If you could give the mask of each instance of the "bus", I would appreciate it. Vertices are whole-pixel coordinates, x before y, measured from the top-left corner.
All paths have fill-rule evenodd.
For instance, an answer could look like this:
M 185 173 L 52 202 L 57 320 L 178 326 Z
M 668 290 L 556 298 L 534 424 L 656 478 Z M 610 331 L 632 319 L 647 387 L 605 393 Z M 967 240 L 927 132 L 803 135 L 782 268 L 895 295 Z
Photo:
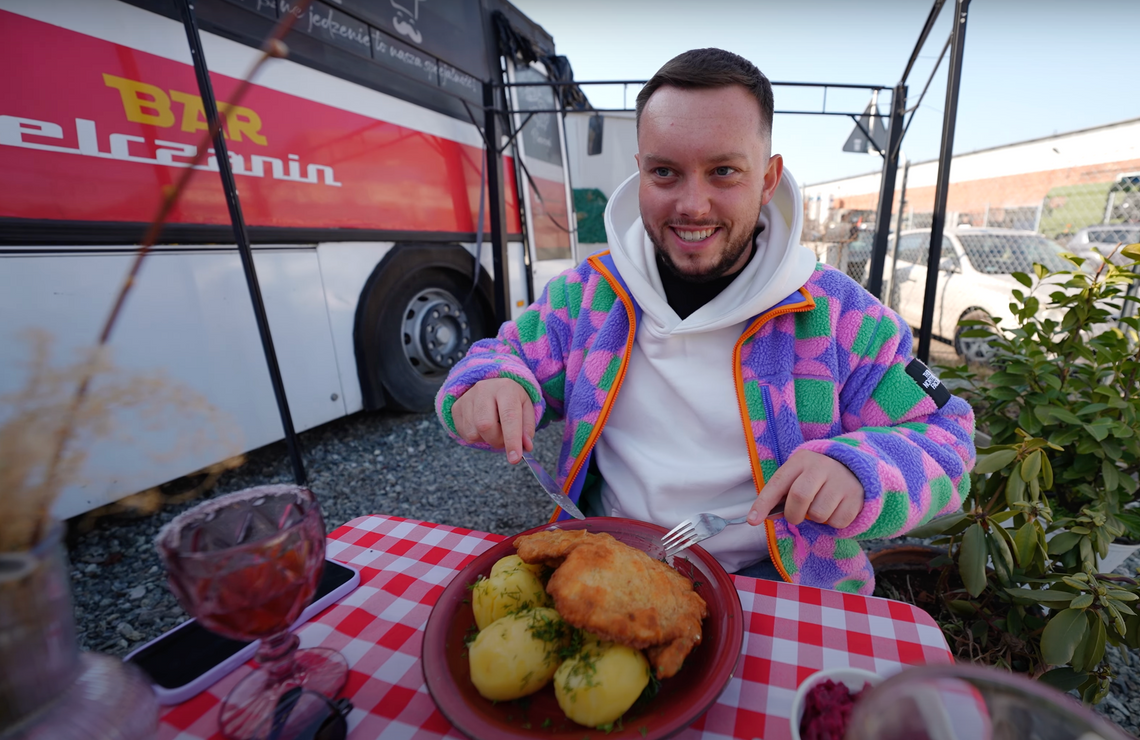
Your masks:
M 300 432 L 359 411 L 386 408 L 426 412 L 447 371 L 472 342 L 497 331 L 492 295 L 494 262 L 478 219 L 485 193 L 484 82 L 546 82 L 560 74 L 552 37 L 505 0 L 315 0 L 304 9 L 293 0 L 193 0 L 223 127 L 294 427 Z M 91 347 L 162 194 L 188 165 L 207 126 L 178 0 L 0 0 L 0 91 L 0 397 L 27 382 L 28 329 L 46 330 L 58 359 Z M 110 345 L 117 366 L 136 373 L 157 373 L 190 388 L 228 419 L 248 452 L 284 436 L 212 148 L 170 217 L 122 313 Z M 549 279 L 578 260 L 570 181 L 560 87 L 509 87 L 513 136 L 504 137 L 502 194 L 506 204 L 507 270 L 511 317 L 531 302 Z M 160 458 L 142 454 L 137 446 L 98 441 L 82 479 L 64 489 L 53 513 L 65 519 L 200 470 L 222 459 L 219 449 L 190 447 Z M 226 105 L 280 16 L 294 14 L 287 59 L 269 61 L 240 103 Z M 168 418 L 156 438 L 176 434 L 179 420 Z

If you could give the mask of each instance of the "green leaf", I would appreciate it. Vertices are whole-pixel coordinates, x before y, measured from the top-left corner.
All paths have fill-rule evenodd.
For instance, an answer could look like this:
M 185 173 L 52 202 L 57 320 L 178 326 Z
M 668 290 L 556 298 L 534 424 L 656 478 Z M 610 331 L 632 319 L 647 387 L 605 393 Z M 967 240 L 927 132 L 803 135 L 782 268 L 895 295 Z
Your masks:
M 1054 614 L 1046 626 L 1041 636 L 1042 657 L 1047 664 L 1059 666 L 1069 663 L 1077 646 L 1088 631 L 1088 622 L 1082 610 L 1064 609 Z
M 1043 481 L 1042 485 L 1045 490 L 1051 489 L 1053 485 L 1054 479 L 1052 466 L 1047 456 L 1043 454 L 1042 461 Z
M 1048 541 L 1047 548 L 1048 554 L 1053 555 L 1063 554 L 1073 548 L 1082 539 L 1080 535 L 1072 532 L 1062 532 Z
M 1036 450 L 1031 454 L 1022 462 L 1020 472 L 1022 478 L 1027 482 L 1031 481 L 1036 478 L 1041 468 L 1041 459 L 1043 454 L 1040 450 Z
M 987 538 L 994 569 L 1000 581 L 1004 584 L 1009 582 L 1014 565 L 1013 558 L 1006 541 L 1002 535 L 991 532 Z M 992 529 L 1005 532 L 1004 528 L 996 527 Z
M 1110 431 L 1110 428 L 1104 425 L 1095 422 L 1090 424 L 1083 424 L 1084 429 L 1095 439 L 1098 441 L 1103 441 L 1108 435 Z
M 987 583 L 985 568 L 988 557 L 985 534 L 980 524 L 975 523 L 966 529 L 962 541 L 959 566 L 962 579 L 967 590 L 971 595 L 977 597 L 984 589 Z
M 1077 596 L 1070 602 L 1069 607 L 1073 609 L 1085 609 L 1092 605 L 1094 598 L 1092 594 L 1088 593 L 1082 593 Z
M 1095 569 L 1095 560 L 1093 548 L 1091 540 L 1087 537 L 1082 537 L 1079 543 L 1079 548 L 1082 565 L 1086 570 L 1091 571 Z
M 1104 657 L 1106 636 L 1105 624 L 1095 613 L 1089 613 L 1086 618 L 1089 623 L 1087 632 L 1074 651 L 1072 662 L 1073 668 L 1079 671 L 1091 671 L 1095 669 Z
M 1037 603 L 1045 604 L 1055 608 L 1060 605 L 1068 605 L 1075 595 L 1069 592 L 1058 590 L 1037 590 L 1022 588 L 1007 588 L 1005 591 L 1016 598 L 1028 600 Z
M 1030 277 L 1026 274 L 1021 272 L 1013 272 L 1011 276 L 1023 285 L 1028 288 L 1032 287 L 1032 281 Z
M 1005 499 L 1008 506 L 1012 507 L 1017 503 L 1026 501 L 1025 491 L 1026 485 L 1024 479 L 1016 472 L 1006 480 Z
M 1101 461 L 1101 470 L 1105 486 L 1105 490 L 1112 491 L 1118 487 L 1119 483 L 1119 471 L 1110 459 L 1105 459 Z
M 906 536 L 923 538 L 932 537 L 945 533 L 950 529 L 964 521 L 968 515 L 964 513 L 955 513 L 935 518 L 927 523 L 908 532 Z
M 1063 692 L 1068 692 L 1074 690 L 1087 678 L 1086 674 L 1076 672 L 1071 667 L 1060 667 L 1048 671 L 1040 676 L 1039 680 Z
M 974 603 L 967 600 L 951 600 L 947 602 L 947 607 L 954 613 L 959 616 L 966 617 L 974 616 L 978 612 L 978 608 Z
M 995 472 L 1002 469 L 1015 460 L 1017 456 L 1017 451 L 1013 449 L 1006 449 L 983 456 L 979 456 L 975 465 L 973 473 L 982 474 L 986 474 Z
M 1120 250 L 1120 254 L 1133 260 L 1140 260 L 1140 244 L 1131 244 L 1124 247 Z
M 1014 549 L 1016 553 L 1018 563 L 1023 570 L 1029 570 L 1036 553 L 1037 543 L 1037 534 L 1034 522 L 1027 522 L 1015 532 L 1014 538 Z
M 1059 420 L 1072 424 L 1081 424 L 1082 422 L 1077 416 L 1067 409 L 1054 406 L 1051 407 L 1052 415 Z
M 1109 588 L 1107 591 L 1108 596 L 1117 600 L 1129 602 L 1139 600 L 1140 596 L 1133 592 L 1120 589 Z

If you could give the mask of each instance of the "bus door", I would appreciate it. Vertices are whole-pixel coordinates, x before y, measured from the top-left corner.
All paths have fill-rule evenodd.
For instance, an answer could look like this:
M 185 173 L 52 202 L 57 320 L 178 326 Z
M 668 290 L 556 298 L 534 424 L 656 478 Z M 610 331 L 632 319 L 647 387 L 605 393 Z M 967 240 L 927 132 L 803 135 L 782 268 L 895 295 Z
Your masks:
M 557 113 L 527 113 L 527 111 L 547 111 L 562 107 L 552 87 L 540 86 L 510 87 L 513 131 L 521 130 L 515 140 L 517 178 L 524 214 L 527 248 L 533 282 L 532 300 L 540 296 L 548 281 L 577 262 L 576 221 L 566 163 L 567 159 L 562 115 Z M 540 64 L 517 66 L 508 61 L 508 81 L 513 82 L 545 82 L 548 78 Z

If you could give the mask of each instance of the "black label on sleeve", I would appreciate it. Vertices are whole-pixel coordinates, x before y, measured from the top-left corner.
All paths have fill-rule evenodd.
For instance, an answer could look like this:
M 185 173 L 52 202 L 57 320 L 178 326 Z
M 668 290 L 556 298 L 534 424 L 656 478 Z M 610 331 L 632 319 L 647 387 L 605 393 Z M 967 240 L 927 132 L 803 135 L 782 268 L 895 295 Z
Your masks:
M 950 393 L 935 374 L 923 363 L 916 358 L 911 361 L 905 368 L 907 373 L 935 402 L 940 409 L 952 398 Z

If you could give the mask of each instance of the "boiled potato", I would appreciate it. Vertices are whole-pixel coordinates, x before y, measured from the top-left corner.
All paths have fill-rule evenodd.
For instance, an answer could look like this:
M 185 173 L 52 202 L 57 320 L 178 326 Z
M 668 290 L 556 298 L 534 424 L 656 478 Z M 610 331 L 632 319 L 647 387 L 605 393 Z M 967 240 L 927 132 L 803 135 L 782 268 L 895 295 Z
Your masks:
M 594 638 L 577 655 L 564 661 L 554 674 L 554 687 L 558 703 L 568 718 L 584 726 L 599 727 L 614 722 L 631 707 L 650 681 L 650 666 L 644 655 L 638 650 L 620 644 L 599 641 Z
M 568 641 L 571 631 L 556 611 L 550 608 L 540 608 L 514 613 L 498 619 L 480 632 L 469 648 L 469 660 L 472 682 L 483 697 L 492 700 L 512 700 L 535 692 L 543 687 L 554 674 L 560 663 L 559 651 Z
M 492 566 L 491 573 L 491 578 L 502 572 L 513 570 L 519 568 L 530 571 L 537 577 L 542 577 L 545 566 L 541 564 L 530 564 L 526 563 L 517 555 L 510 555 L 500 559 Z
M 490 578 L 477 581 L 472 588 L 472 605 L 477 626 L 481 631 L 497 620 L 509 614 L 530 608 L 551 606 L 552 602 L 536 572 L 541 572 L 542 566 L 524 564 L 516 554 L 501 559 L 493 566 Z

